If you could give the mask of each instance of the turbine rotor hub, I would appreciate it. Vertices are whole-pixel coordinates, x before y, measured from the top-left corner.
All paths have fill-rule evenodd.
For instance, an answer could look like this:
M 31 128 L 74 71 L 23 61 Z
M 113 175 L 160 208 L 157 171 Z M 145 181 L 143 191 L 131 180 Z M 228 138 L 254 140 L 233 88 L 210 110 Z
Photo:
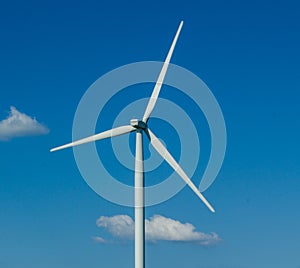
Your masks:
M 130 122 L 131 126 L 136 127 L 134 128 L 145 130 L 147 128 L 147 124 L 144 122 L 140 120 L 136 119 L 131 119 Z

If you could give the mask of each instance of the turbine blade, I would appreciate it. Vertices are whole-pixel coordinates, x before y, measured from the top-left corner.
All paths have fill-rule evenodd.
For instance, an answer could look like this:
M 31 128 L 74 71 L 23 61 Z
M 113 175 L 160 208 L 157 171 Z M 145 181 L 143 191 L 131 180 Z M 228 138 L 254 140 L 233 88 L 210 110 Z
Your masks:
M 183 170 L 172 156 L 165 147 L 149 128 L 148 127 L 148 132 L 150 137 L 150 141 L 152 145 L 156 150 L 168 163 L 174 170 L 188 185 L 204 203 L 212 212 L 215 212 L 215 210 L 205 198 L 199 191 Z
M 160 73 L 149 101 L 144 114 L 143 119 L 142 121 L 146 123 L 155 106 L 161 88 L 167 71 L 172 54 L 174 49 L 181 30 L 183 23 L 183 21 L 181 21 L 173 41 L 166 58 Z
M 131 132 L 137 129 L 130 125 L 126 125 L 128 126 L 123 126 L 119 127 L 109 130 L 103 132 L 98 134 L 93 135 L 89 137 L 78 140 L 61 146 L 57 147 L 51 149 L 50 152 L 52 152 L 63 149 L 76 146 L 82 144 L 90 142 L 107 138 L 117 136 Z

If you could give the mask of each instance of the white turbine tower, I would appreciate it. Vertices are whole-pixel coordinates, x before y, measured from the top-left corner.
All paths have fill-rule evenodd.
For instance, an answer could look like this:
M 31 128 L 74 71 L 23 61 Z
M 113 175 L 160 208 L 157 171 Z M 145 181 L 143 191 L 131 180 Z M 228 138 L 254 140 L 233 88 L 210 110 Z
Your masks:
M 179 165 L 166 148 L 149 128 L 147 124 L 149 118 L 156 104 L 168 67 L 171 57 L 184 21 L 181 21 L 158 78 L 147 106 L 142 120 L 134 119 L 130 120 L 130 125 L 122 126 L 85 138 L 51 149 L 51 152 L 86 143 L 121 135 L 135 131 L 136 133 L 136 143 L 135 166 L 135 176 L 134 180 L 135 194 L 134 203 L 135 201 L 135 268 L 145 268 L 145 228 L 144 205 L 144 168 L 143 143 L 142 134 L 144 132 L 157 152 L 163 157 L 174 170 L 188 185 L 212 212 L 216 212 L 213 208 L 189 178 L 184 171 Z

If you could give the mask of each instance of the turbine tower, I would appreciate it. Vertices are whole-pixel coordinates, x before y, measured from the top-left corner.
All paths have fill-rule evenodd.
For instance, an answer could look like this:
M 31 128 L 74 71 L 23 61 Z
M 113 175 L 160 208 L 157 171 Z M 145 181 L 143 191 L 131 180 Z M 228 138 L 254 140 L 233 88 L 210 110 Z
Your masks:
M 135 205 L 135 268 L 145 268 L 145 227 L 144 204 L 144 167 L 143 144 L 142 136 L 144 132 L 148 138 L 150 142 L 155 149 L 166 161 L 204 203 L 208 207 L 210 211 L 215 212 L 213 208 L 189 178 L 166 148 L 149 128 L 147 124 L 148 121 L 157 101 L 169 64 L 170 60 L 178 38 L 184 21 L 181 21 L 160 73 L 142 119 L 143 120 L 133 119 L 130 120 L 130 125 L 122 126 L 97 134 L 51 149 L 51 152 L 82 144 L 125 134 L 136 131 L 135 173 L 134 181 L 135 195 L 134 199 Z

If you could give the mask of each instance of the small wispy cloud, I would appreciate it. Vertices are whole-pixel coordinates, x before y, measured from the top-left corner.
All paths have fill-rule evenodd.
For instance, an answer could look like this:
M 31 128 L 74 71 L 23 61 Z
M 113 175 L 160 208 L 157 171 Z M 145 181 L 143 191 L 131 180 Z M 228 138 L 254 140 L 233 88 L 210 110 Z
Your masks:
M 145 220 L 145 224 L 146 240 L 154 242 L 159 241 L 187 242 L 192 242 L 198 244 L 207 246 L 215 244 L 222 240 L 219 237 L 216 233 L 205 233 L 197 231 L 195 227 L 190 223 L 181 223 L 180 221 L 165 217 L 161 215 L 155 215 L 148 219 Z M 130 216 L 126 215 L 116 215 L 111 217 L 101 216 L 96 222 L 97 226 L 106 230 L 113 236 L 120 239 L 133 239 L 134 235 L 134 221 Z M 102 238 L 101 237 L 99 242 L 103 243 Z
M 103 238 L 99 236 L 95 236 L 91 238 L 97 243 L 107 243 L 108 241 Z
M 7 141 L 17 137 L 29 136 L 44 135 L 49 133 L 49 129 L 44 125 L 38 122 L 36 119 L 18 111 L 15 107 L 11 106 L 10 111 L 8 117 L 0 122 L 0 141 Z

